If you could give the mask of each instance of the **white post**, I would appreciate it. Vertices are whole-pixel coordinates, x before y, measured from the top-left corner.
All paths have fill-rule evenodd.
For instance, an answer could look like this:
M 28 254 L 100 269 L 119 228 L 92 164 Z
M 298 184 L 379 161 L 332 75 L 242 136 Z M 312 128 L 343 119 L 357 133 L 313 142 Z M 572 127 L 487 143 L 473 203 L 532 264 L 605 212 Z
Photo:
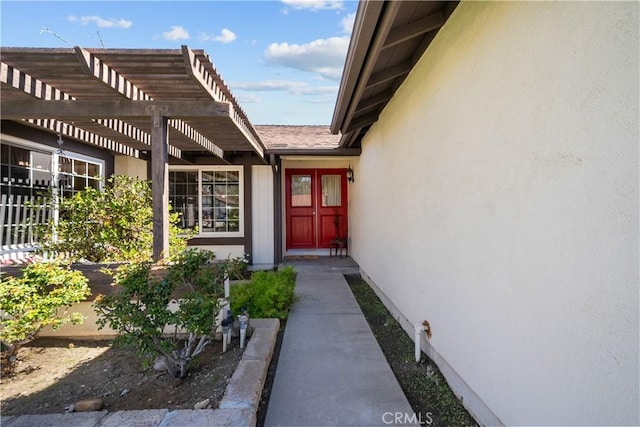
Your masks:
M 415 349 L 415 359 L 416 363 L 419 363 L 421 359 L 421 335 L 423 330 L 424 332 L 424 326 L 421 324 L 416 324 L 414 327 L 415 335 L 414 333 Z

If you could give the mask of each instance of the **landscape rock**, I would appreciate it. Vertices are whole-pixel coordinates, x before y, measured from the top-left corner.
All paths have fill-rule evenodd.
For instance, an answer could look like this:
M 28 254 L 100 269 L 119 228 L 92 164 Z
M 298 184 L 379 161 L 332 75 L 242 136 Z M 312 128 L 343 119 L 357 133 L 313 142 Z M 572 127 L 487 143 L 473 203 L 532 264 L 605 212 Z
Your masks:
M 159 358 L 157 358 L 154 364 L 153 368 L 155 371 L 162 372 L 167 371 L 168 369 L 163 359 Z
M 103 400 L 99 398 L 90 398 L 92 399 L 87 399 L 76 402 L 74 407 L 76 412 L 82 412 L 99 411 L 103 408 L 104 404 Z
M 210 402 L 210 399 L 208 398 L 204 400 L 195 404 L 194 406 L 194 410 L 205 409 L 209 406 Z

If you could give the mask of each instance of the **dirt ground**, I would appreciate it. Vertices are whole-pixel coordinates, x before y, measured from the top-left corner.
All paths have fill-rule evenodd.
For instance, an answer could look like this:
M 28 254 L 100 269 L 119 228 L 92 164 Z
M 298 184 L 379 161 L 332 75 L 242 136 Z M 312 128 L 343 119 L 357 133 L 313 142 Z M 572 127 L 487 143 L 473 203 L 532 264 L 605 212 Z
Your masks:
M 0 378 L 1 415 L 15 415 L 65 412 L 66 408 L 80 400 L 98 397 L 104 400 L 104 409 L 109 411 L 147 409 L 193 409 L 195 403 L 210 399 L 212 408 L 216 408 L 224 393 L 227 383 L 234 372 L 242 354 L 237 341 L 226 353 L 222 353 L 221 341 L 214 341 L 205 350 L 184 381 L 176 380 L 171 374 L 154 371 L 152 367 L 145 369 L 132 350 L 113 348 L 110 341 L 88 341 L 53 339 L 39 339 L 19 350 L 16 374 Z
M 434 363 L 423 353 L 420 363 L 415 363 L 414 342 L 405 332 L 395 318 L 391 315 L 372 289 L 359 275 L 344 275 L 366 319 L 408 400 L 416 414 L 419 414 L 424 425 L 441 426 L 474 426 L 478 425 L 466 410 L 450 388 L 446 380 Z

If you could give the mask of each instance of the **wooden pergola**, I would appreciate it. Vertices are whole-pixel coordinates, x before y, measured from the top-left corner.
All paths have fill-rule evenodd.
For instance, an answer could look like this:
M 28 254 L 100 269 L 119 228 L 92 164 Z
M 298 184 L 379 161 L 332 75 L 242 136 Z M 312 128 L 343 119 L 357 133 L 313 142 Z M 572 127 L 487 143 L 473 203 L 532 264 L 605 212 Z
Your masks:
M 137 157 L 143 152 L 150 151 L 154 218 L 153 229 L 153 259 L 160 260 L 168 249 L 168 163 L 170 155 L 187 163 L 190 155 L 206 153 L 227 164 L 233 156 L 249 152 L 264 160 L 265 148 L 258 135 L 205 52 L 182 45 L 182 49 L 109 49 L 0 47 L 1 119 L 16 121 L 108 150 L 113 153 Z

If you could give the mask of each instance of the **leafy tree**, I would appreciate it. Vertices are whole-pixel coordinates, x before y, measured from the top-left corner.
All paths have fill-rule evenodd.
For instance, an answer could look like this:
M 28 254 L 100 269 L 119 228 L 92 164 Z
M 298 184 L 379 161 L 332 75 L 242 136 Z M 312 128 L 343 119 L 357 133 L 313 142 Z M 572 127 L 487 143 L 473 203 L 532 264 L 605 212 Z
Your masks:
M 15 358 L 20 347 L 36 338 L 44 326 L 49 326 L 56 329 L 67 323 L 77 324 L 83 322 L 83 316 L 79 313 L 68 313 L 67 309 L 73 304 L 86 299 L 90 294 L 87 278 L 81 272 L 72 270 L 67 266 L 49 262 L 29 264 L 24 268 L 20 277 L 8 277 L 0 281 L 0 338 L 3 349 L 3 370 L 9 372 L 13 369 Z
M 152 258 L 153 238 L 153 215 L 151 190 L 148 182 L 137 178 L 123 175 L 114 175 L 107 182 L 106 188 L 102 191 L 90 187 L 58 202 L 59 218 L 57 224 L 52 218 L 40 231 L 41 251 L 66 257 L 72 261 L 83 259 L 94 262 L 117 261 L 148 261 Z M 186 242 L 191 236 L 178 227 L 179 213 L 170 213 L 170 258 L 186 248 Z M 51 209 L 56 200 L 51 196 Z
M 163 277 L 153 276 L 150 263 L 122 264 L 114 274 L 115 284 L 123 289 L 118 294 L 99 296 L 95 303 L 99 327 L 109 326 L 118 331 L 116 343 L 132 348 L 148 363 L 159 357 L 171 373 L 177 378 L 185 378 L 191 361 L 202 352 L 209 343 L 217 327 L 216 319 L 223 301 L 223 283 L 227 274 L 225 263 L 212 263 L 214 256 L 213 252 L 194 249 L 190 249 L 181 253 L 173 264 L 168 267 Z M 186 339 L 179 338 L 177 333 L 172 335 L 165 332 L 172 327 L 186 335 Z

